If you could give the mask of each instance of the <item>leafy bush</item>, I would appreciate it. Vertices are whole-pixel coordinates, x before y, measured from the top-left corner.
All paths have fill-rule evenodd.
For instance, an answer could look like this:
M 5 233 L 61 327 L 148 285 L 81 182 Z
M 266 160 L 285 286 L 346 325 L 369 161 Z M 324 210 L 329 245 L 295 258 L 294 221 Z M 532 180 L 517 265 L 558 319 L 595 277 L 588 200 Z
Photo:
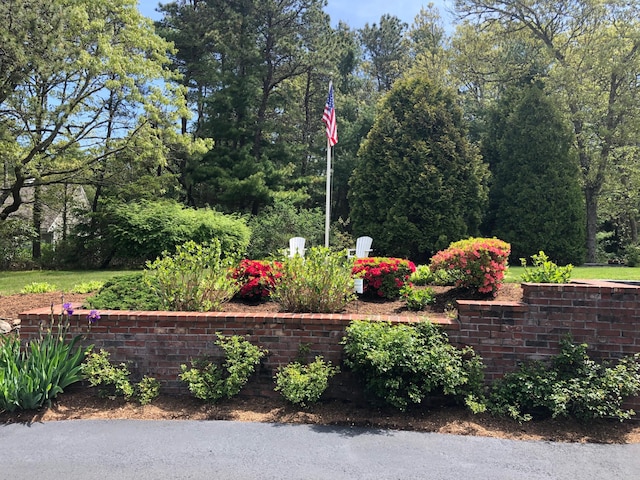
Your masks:
M 400 295 L 400 290 L 407 281 L 416 268 L 412 261 L 404 259 L 396 258 L 374 257 L 356 259 L 352 272 L 353 276 L 364 279 L 364 294 L 370 296 L 391 299 L 397 299 Z
M 564 267 L 560 267 L 548 259 L 547 255 L 542 250 L 536 255 L 532 255 L 532 260 L 533 268 L 527 268 L 527 262 L 525 258 L 520 259 L 522 267 L 524 267 L 524 271 L 521 275 L 522 282 L 545 283 L 569 283 L 573 267 L 570 263 Z
M 110 360 L 110 353 L 102 349 L 97 352 L 88 351 L 84 362 L 82 365 L 82 371 L 91 386 L 95 386 L 99 387 L 98 394 L 101 398 L 107 398 L 114 399 L 120 395 L 127 401 L 134 397 L 138 400 L 141 405 L 145 405 L 151 403 L 159 394 L 160 383 L 154 378 L 146 376 L 136 385 L 131 382 L 130 377 L 130 372 L 126 364 L 113 365 Z
M 233 274 L 233 278 L 237 279 L 241 286 L 237 296 L 244 299 L 252 299 L 263 300 L 269 298 L 275 286 L 276 282 L 281 276 L 282 263 L 277 261 L 255 260 L 244 259 L 240 263 L 234 270 Z
M 151 262 L 147 262 L 147 270 L 143 273 L 148 285 L 156 291 L 161 301 L 162 308 L 175 311 L 215 311 L 220 310 L 221 305 L 231 299 L 239 289 L 239 284 L 232 276 L 236 261 L 232 256 L 224 257 L 220 242 L 214 238 L 209 244 L 197 244 L 191 241 L 177 247 L 175 254 L 164 253 L 163 257 Z
M 47 404 L 66 388 L 82 379 L 81 365 L 85 350 L 77 344 L 81 339 L 80 335 L 74 337 L 69 341 L 65 341 L 69 326 L 61 321 L 43 331 L 38 339 L 31 341 L 22 350 L 19 336 L 13 335 L 0 337 L 0 411 L 12 412 L 17 409 L 32 410 Z
M 214 238 L 219 240 L 224 252 L 244 252 L 249 244 L 250 231 L 243 218 L 223 214 L 210 209 L 192 209 L 170 200 L 160 201 L 144 201 L 137 203 L 122 203 L 112 202 L 104 204 L 99 212 L 94 214 L 93 223 L 80 227 L 85 229 L 78 237 L 82 244 L 76 247 L 76 251 L 83 255 L 92 256 L 98 251 L 101 258 L 97 262 L 103 267 L 112 262 L 122 264 L 142 265 L 146 260 L 153 260 L 162 255 L 164 251 L 174 252 L 176 247 L 190 241 L 197 243 L 205 243 Z
M 236 335 L 225 337 L 217 332 L 218 339 L 215 343 L 223 350 L 223 361 L 220 365 L 204 358 L 193 361 L 191 368 L 181 364 L 181 372 L 178 377 L 187 384 L 191 393 L 197 398 L 212 403 L 224 398 L 231 398 L 239 393 L 241 389 L 247 382 L 251 374 L 253 374 L 262 357 L 268 352 L 260 347 L 252 345 L 241 336 Z
M 640 265 L 640 245 L 628 245 L 625 249 L 625 264 L 630 267 L 635 267 Z
M 588 357 L 586 344 L 573 344 L 570 339 L 563 339 L 560 344 L 561 348 L 560 354 L 552 358 L 549 365 L 541 362 L 534 362 L 522 365 L 517 371 L 508 374 L 494 384 L 490 396 L 489 407 L 491 412 L 501 415 L 506 415 L 521 421 L 527 421 L 536 416 L 566 417 L 572 416 L 582 420 L 606 417 L 613 417 L 622 420 L 630 418 L 635 413 L 631 410 L 624 410 L 620 407 L 627 397 L 640 393 L 640 354 L 621 359 L 615 366 L 605 363 L 599 364 Z
M 23 294 L 42 293 L 47 293 L 54 292 L 58 290 L 57 286 L 50 284 L 46 282 L 33 282 L 26 285 L 19 292 Z
M 338 312 L 344 309 L 345 305 L 354 298 L 353 289 L 353 279 L 351 274 L 353 261 L 347 258 L 345 252 L 333 252 L 323 247 L 314 247 L 308 250 L 304 258 L 297 255 L 282 261 L 282 275 L 276 284 L 272 294 L 272 299 L 281 305 L 284 310 L 290 312 L 313 312 L 317 313 Z
M 509 244 L 501 240 L 493 238 L 471 238 L 453 243 L 445 250 L 439 252 L 431 258 L 430 267 L 434 272 L 445 268 L 455 280 L 455 286 L 473 289 L 479 292 L 495 295 L 501 286 L 507 266 L 510 249 Z
M 72 289 L 71 288 L 71 293 L 84 294 L 100 290 L 104 286 L 104 282 L 100 281 L 91 281 L 85 282 L 80 284 L 74 285 Z
M 460 350 L 453 347 L 448 341 L 446 333 L 428 321 L 413 325 L 399 325 L 393 326 L 387 322 L 374 322 L 354 321 L 347 328 L 343 342 L 346 358 L 345 363 L 364 380 L 366 391 L 385 403 L 404 411 L 411 404 L 419 404 L 428 395 L 434 393 L 443 393 L 462 401 L 475 412 L 483 411 L 482 397 L 482 363 L 470 347 Z
M 158 287 L 152 286 L 153 278 L 147 278 L 146 281 L 142 272 L 133 274 L 117 276 L 105 282 L 102 288 L 94 295 L 85 300 L 85 307 L 104 310 L 132 310 L 153 311 L 161 309 L 162 303 L 160 298 L 156 291 Z
M 433 290 L 429 288 L 417 289 L 408 284 L 405 284 L 400 291 L 401 297 L 405 300 L 408 310 L 417 311 L 423 310 L 426 306 L 435 302 L 435 294 Z
M 275 376 L 276 384 L 275 390 L 280 391 L 284 398 L 294 404 L 304 406 L 317 402 L 328 386 L 329 379 L 339 372 L 339 368 L 331 366 L 331 362 L 325 363 L 322 356 L 316 356 L 314 361 L 306 365 L 296 362 L 287 365 L 279 368 Z
M 17 218 L 8 218 L 0 222 L 0 269 L 8 269 L 15 266 L 16 263 L 28 262 L 31 258 L 31 251 L 29 243 L 36 237 L 36 233 L 32 225 L 25 220 Z

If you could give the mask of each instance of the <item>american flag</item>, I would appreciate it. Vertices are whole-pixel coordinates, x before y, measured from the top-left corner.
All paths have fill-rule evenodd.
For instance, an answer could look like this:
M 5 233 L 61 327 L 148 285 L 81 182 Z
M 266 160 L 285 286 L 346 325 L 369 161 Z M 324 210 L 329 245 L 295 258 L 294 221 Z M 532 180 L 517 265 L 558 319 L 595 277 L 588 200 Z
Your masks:
M 337 127 L 335 110 L 334 103 L 334 98 L 332 82 L 330 82 L 329 87 L 329 92 L 327 100 L 325 106 L 322 119 L 323 122 L 326 126 L 326 134 L 329 141 L 330 146 L 333 146 L 338 143 L 337 132 Z

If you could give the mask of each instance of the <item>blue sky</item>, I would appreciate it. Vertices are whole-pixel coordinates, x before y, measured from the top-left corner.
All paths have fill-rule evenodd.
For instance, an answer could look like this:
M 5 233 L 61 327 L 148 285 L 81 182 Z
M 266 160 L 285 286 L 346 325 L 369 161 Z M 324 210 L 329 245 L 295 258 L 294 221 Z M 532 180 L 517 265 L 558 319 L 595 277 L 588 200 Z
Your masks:
M 394 15 L 410 25 L 422 6 L 428 4 L 430 0 L 328 0 L 327 12 L 330 16 L 332 25 L 336 26 L 339 20 L 344 20 L 351 28 L 360 28 L 367 24 L 379 23 L 380 17 L 384 14 Z M 138 0 L 140 12 L 144 15 L 157 20 L 159 16 L 155 9 L 158 4 L 158 0 Z M 445 22 L 450 18 L 446 10 L 452 8 L 453 0 L 431 0 L 438 9 Z

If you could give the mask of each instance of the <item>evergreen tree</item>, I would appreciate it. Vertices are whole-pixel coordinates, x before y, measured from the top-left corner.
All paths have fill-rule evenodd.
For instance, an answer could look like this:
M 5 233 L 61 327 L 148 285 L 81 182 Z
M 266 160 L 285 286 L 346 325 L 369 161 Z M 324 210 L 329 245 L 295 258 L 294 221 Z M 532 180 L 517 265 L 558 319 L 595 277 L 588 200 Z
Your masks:
M 494 180 L 490 193 L 490 211 L 487 224 L 488 233 L 511 243 L 511 260 L 533 255 L 542 250 L 555 262 L 581 264 L 585 256 L 585 208 L 579 180 L 579 174 L 576 155 L 572 148 L 570 130 L 539 83 L 529 83 L 523 89 L 507 93 L 489 119 L 489 137 L 485 143 L 485 157 L 491 166 Z
M 422 76 L 397 81 L 389 93 L 382 99 L 374 125 L 360 148 L 358 162 L 350 181 L 351 190 L 349 196 L 354 234 L 373 236 L 376 254 L 411 258 L 416 261 L 425 261 L 438 250 L 444 248 L 451 242 L 477 233 L 485 203 L 487 170 L 474 147 L 468 142 L 463 124 L 462 112 L 452 91 L 436 85 Z

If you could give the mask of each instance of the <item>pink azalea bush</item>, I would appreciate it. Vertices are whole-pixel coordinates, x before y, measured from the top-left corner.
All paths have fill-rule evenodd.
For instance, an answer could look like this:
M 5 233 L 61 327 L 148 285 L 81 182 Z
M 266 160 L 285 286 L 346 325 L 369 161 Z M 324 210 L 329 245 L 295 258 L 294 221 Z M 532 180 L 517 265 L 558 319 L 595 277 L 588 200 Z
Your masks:
M 235 269 L 232 276 L 239 281 L 242 286 L 236 297 L 245 299 L 258 300 L 264 300 L 270 297 L 271 293 L 276 282 L 281 275 L 282 263 L 275 261 L 255 260 L 243 259 Z
M 455 286 L 474 289 L 481 293 L 496 295 L 502 284 L 507 267 L 508 257 L 510 253 L 510 244 L 495 238 L 471 238 L 453 243 L 445 250 L 439 252 L 431 258 L 430 267 L 433 272 L 444 269 L 455 278 Z
M 395 299 L 399 297 L 401 288 L 408 282 L 409 277 L 416 269 L 415 264 L 409 260 L 397 258 L 375 257 L 363 258 L 356 259 L 352 272 L 354 277 L 364 279 L 364 294 L 371 296 L 380 297 L 390 299 Z

